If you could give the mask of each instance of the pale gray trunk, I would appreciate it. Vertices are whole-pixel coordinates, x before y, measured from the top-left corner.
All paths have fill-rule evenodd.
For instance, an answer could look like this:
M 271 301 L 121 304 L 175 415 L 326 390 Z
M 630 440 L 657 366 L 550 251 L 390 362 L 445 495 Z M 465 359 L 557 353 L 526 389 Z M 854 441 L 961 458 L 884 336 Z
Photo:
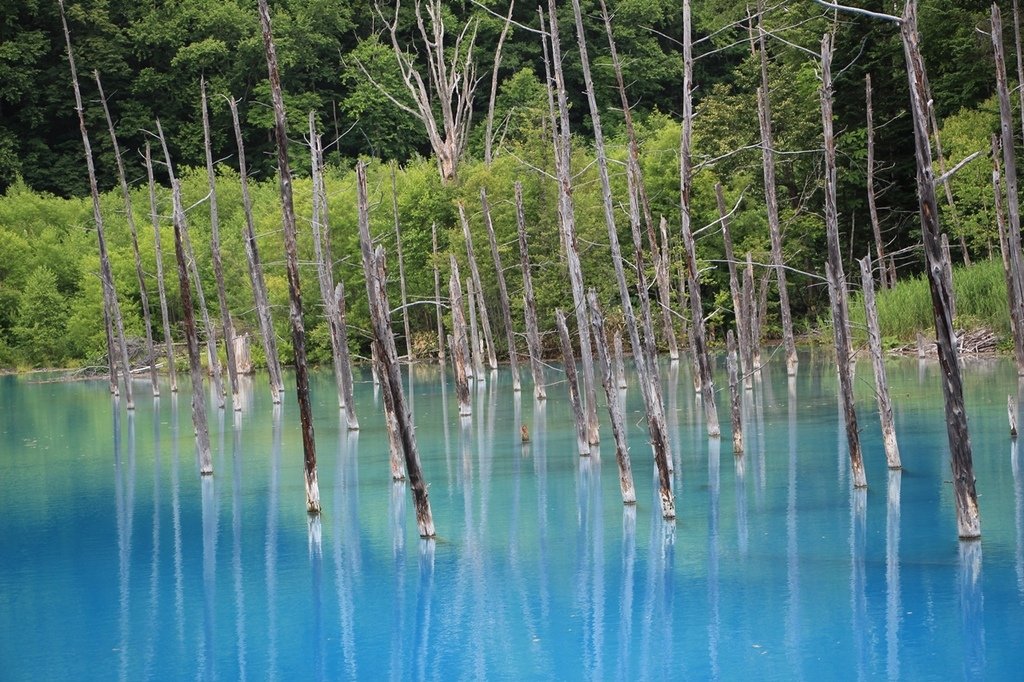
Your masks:
M 167 358 L 170 386 L 172 392 L 178 391 L 174 351 L 169 318 L 164 275 L 160 224 L 157 207 L 157 201 L 150 145 L 148 139 L 145 144 L 145 162 L 147 173 L 151 221 L 154 232 L 155 259 L 159 301 L 160 305 L 165 348 Z
M 870 255 L 868 254 L 860 261 L 864 302 L 867 324 L 869 349 L 871 354 L 875 380 L 875 386 L 884 445 L 888 467 L 892 469 L 901 469 L 901 460 L 895 430 L 895 426 L 881 343 L 881 334 L 875 298 L 874 283 Z
M 588 441 L 587 426 L 580 395 L 575 359 L 570 338 L 563 311 L 559 307 L 556 311 L 556 320 L 562 352 L 564 367 L 572 412 L 577 435 L 578 455 L 583 456 L 590 456 L 590 447 Z
M 530 268 L 522 193 L 522 185 L 518 180 L 515 184 L 515 200 L 518 238 L 524 289 L 524 314 L 527 342 L 534 388 L 535 400 L 546 400 L 545 376 L 542 358 L 543 353 L 540 338 L 537 317 L 536 305 Z
M 504 271 L 499 252 L 485 189 L 481 188 L 480 193 L 485 226 L 487 231 L 490 249 L 495 267 L 499 291 L 499 296 L 505 329 L 514 392 L 521 391 L 517 354 L 508 293 Z
M 497 368 L 497 362 L 493 338 L 493 333 L 483 293 L 482 282 L 477 264 L 469 223 L 463 206 L 460 202 L 458 209 L 466 247 L 471 276 L 470 280 L 477 296 L 477 308 L 488 357 L 488 365 L 492 370 Z

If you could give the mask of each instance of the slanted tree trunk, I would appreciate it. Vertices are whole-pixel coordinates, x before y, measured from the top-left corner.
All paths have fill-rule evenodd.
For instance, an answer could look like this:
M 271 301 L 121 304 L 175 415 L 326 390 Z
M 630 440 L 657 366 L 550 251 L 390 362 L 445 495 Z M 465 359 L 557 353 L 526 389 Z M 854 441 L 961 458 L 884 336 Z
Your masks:
M 992 177 L 994 196 L 994 207 L 1002 261 L 1007 290 L 1011 331 L 1013 335 L 1015 356 L 1019 376 L 1024 370 L 1024 339 L 1021 335 L 1024 330 L 1020 316 L 1020 309 L 1010 257 L 1009 245 L 1005 215 L 1003 207 L 1003 191 L 997 138 L 993 133 L 990 139 L 993 166 Z
M 119 182 L 125 207 L 125 213 L 130 233 L 136 274 L 139 285 L 140 300 L 142 308 L 147 357 L 150 370 L 151 385 L 154 397 L 159 397 L 160 393 L 153 341 L 151 316 L 145 276 L 142 267 L 137 231 L 130 193 L 114 125 L 104 93 L 98 71 L 93 71 L 108 128 L 116 161 Z
M 576 364 L 571 341 L 565 319 L 564 313 L 559 307 L 556 311 L 556 324 L 558 329 L 562 352 L 566 379 L 577 436 L 578 452 L 579 456 L 590 456 L 590 449 L 587 434 L 587 425 L 580 396 Z
M 410 327 L 408 302 L 403 254 L 402 249 L 396 178 L 396 163 L 391 163 L 391 182 L 392 204 L 398 263 L 403 325 L 407 359 L 411 362 L 415 360 L 415 353 L 413 348 Z
M 178 391 L 173 342 L 170 326 L 166 294 L 161 244 L 160 227 L 157 206 L 157 201 L 150 144 L 148 139 L 145 144 L 145 162 L 147 173 L 151 221 L 154 232 L 155 259 L 158 291 L 166 356 L 167 356 L 170 390 L 174 393 Z
M 516 0 L 512 0 L 509 5 L 508 14 L 499 37 L 494 56 L 490 91 L 484 140 L 484 159 L 487 166 L 491 165 L 493 158 L 493 127 L 496 97 L 498 88 L 498 74 L 501 63 L 502 49 L 510 27 Z
M 245 216 L 245 224 L 243 237 L 261 340 L 267 364 L 273 403 L 279 405 L 284 389 L 276 341 L 271 319 L 270 307 L 256 237 L 251 198 L 249 193 L 246 160 L 236 101 L 232 97 L 228 100 L 232 117 L 238 152 L 242 202 Z
M 614 381 L 607 346 L 607 336 L 603 313 L 598 303 L 595 290 L 591 288 L 588 293 L 588 301 L 599 369 L 606 398 L 613 435 L 615 443 L 621 495 L 625 505 L 635 505 L 636 497 L 632 474 L 626 426 L 618 397 L 618 391 Z
M 895 428 L 881 343 L 881 335 L 875 299 L 874 283 L 870 255 L 868 253 L 860 262 L 864 302 L 868 332 L 868 343 L 874 371 L 876 392 L 884 446 L 889 469 L 901 469 L 901 462 Z
M 741 399 L 739 388 L 739 381 L 737 367 L 737 359 L 738 355 L 735 338 L 731 328 L 727 333 L 727 368 L 729 380 L 731 429 L 732 427 L 733 452 L 737 455 L 742 455 L 744 451 Z
M 432 222 L 431 226 L 432 238 L 432 248 L 433 258 L 432 262 L 434 279 L 435 297 L 435 304 L 437 331 L 438 347 L 438 359 L 442 369 L 446 363 L 445 348 L 445 336 L 442 312 L 440 292 L 440 275 L 438 265 L 438 255 L 436 223 Z
M 505 329 L 514 392 L 521 391 L 517 354 L 508 293 L 504 271 L 499 252 L 485 189 L 481 188 L 480 193 L 485 226 L 487 231 L 490 250 L 495 267 L 499 291 L 499 296 Z
M 274 129 L 277 149 L 278 172 L 282 206 L 282 213 L 290 305 L 289 310 L 296 366 L 296 388 L 303 442 L 305 483 L 308 513 L 318 515 L 321 509 L 317 474 L 315 441 L 305 345 L 305 333 L 302 315 L 301 287 L 299 276 L 295 218 L 292 193 L 292 178 L 289 163 L 285 112 L 278 69 L 276 51 L 272 35 L 269 11 L 266 0 L 259 0 L 259 12 L 275 117 Z
M 383 391 L 390 394 L 405 458 L 406 471 L 415 505 L 419 534 L 423 538 L 431 538 L 436 535 L 429 502 L 428 487 L 422 473 L 412 421 L 408 410 L 401 379 L 401 372 L 393 336 L 386 292 L 386 283 L 383 279 L 383 252 L 380 248 L 376 254 L 371 251 L 372 245 L 369 228 L 369 210 L 364 161 L 356 165 L 359 237 L 372 327 L 382 369 L 380 373 Z
M 770 101 L 769 97 L 767 59 L 765 40 L 766 33 L 763 24 L 760 6 L 758 27 L 761 73 L 761 85 L 758 90 L 758 111 L 761 139 L 766 206 L 770 235 L 772 260 L 778 284 L 784 346 L 787 354 L 787 370 L 790 375 L 795 375 L 798 365 L 784 264 L 783 259 L 781 229 L 779 221 L 775 174 L 775 152 L 772 135 Z
M 836 357 L 854 488 L 863 488 L 867 486 L 857 424 L 851 368 L 851 347 L 848 324 L 849 316 L 845 291 L 845 280 L 838 229 L 838 215 L 836 203 L 837 176 L 835 139 L 833 133 L 833 118 L 831 68 L 832 49 L 831 36 L 826 33 L 822 39 L 821 48 L 822 70 L 821 109 L 825 151 L 825 217 L 828 251 L 827 271 L 833 323 Z
M 535 400 L 546 400 L 545 375 L 542 359 L 543 354 L 538 327 L 536 304 L 532 281 L 528 251 L 525 217 L 523 203 L 521 182 L 517 181 L 515 185 L 515 200 L 518 238 L 524 289 L 524 316 L 528 349 L 534 386 Z
M 94 223 L 96 227 L 105 305 L 116 333 L 117 349 L 120 354 L 120 359 L 125 385 L 126 406 L 127 410 L 134 410 L 134 404 L 130 362 L 124 330 L 124 326 L 107 248 L 97 182 L 90 143 L 85 121 L 84 112 L 69 31 L 64 13 L 63 0 L 59 0 L 60 13 L 64 33 L 81 136 L 82 138 L 92 201 Z M 108 356 L 113 356 L 116 351 L 114 345 L 108 345 Z
M 209 199 L 211 226 L 211 254 L 218 296 L 218 305 L 220 309 L 226 356 L 226 361 L 234 411 L 241 411 L 239 396 L 236 359 L 234 352 L 234 332 L 227 300 L 220 246 L 219 225 L 219 216 L 216 189 L 216 178 L 214 170 L 206 94 L 205 79 L 201 79 L 201 101 L 206 167 L 210 194 Z
M 467 347 L 466 328 L 461 289 L 461 283 L 458 267 L 453 254 L 450 258 L 450 274 L 449 293 L 452 318 L 453 336 L 450 344 L 451 349 L 457 396 L 460 416 L 470 416 L 472 411 L 467 372 Z
M 110 393 L 117 399 L 119 396 L 119 392 L 117 368 L 116 360 L 112 349 L 116 347 L 114 340 L 114 334 L 109 314 L 106 305 L 104 305 L 103 312 L 107 347 L 108 379 Z
M 969 436 L 957 348 L 955 344 L 950 303 L 951 294 L 942 276 L 941 229 L 939 225 L 930 147 L 927 134 L 925 73 L 919 45 L 915 0 L 908 0 L 901 25 L 901 34 L 907 65 L 911 99 L 911 112 L 914 125 L 918 192 L 929 283 L 936 326 L 937 345 L 941 369 L 954 492 L 956 501 L 959 538 L 980 538 L 980 522 L 973 470 L 972 451 Z M 1001 24 L 998 7 L 993 6 L 992 37 L 997 46 L 997 71 L 1001 62 Z M 1016 196 L 1015 182 L 1011 195 Z
M 493 333 L 483 293 L 482 281 L 479 273 L 469 223 L 461 202 L 458 207 L 459 215 L 464 237 L 471 276 L 471 282 L 478 298 L 477 302 L 480 321 L 488 356 L 489 367 L 493 370 L 497 368 L 497 362 L 493 338 Z
M 213 473 L 206 409 L 206 402 L 201 363 L 198 337 L 192 301 L 184 237 L 186 231 L 185 216 L 181 198 L 180 183 L 177 179 L 172 179 L 172 208 L 175 250 L 181 301 L 183 309 L 183 321 L 189 360 L 192 389 L 191 403 L 193 423 L 200 463 L 200 475 L 209 475 Z
M 869 212 L 873 233 L 878 261 L 880 265 L 880 281 L 883 289 L 891 288 L 895 284 L 888 276 L 886 265 L 885 247 L 877 207 L 874 180 L 875 165 L 872 93 L 871 75 L 867 74 L 865 78 L 866 108 L 867 160 L 866 173 L 866 184 Z

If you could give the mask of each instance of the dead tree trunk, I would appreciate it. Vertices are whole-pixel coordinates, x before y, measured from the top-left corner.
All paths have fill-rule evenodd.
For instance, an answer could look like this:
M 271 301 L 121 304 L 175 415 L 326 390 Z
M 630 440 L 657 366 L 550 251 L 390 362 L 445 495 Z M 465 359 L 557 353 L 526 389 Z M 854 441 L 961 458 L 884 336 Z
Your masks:
M 951 314 L 955 323 L 957 315 L 956 297 L 954 286 L 951 256 L 947 233 L 943 233 L 941 237 L 941 247 L 943 258 L 943 274 L 947 282 L 948 288 L 951 294 L 950 302 Z
M 275 335 L 271 319 L 270 307 L 256 237 L 251 198 L 249 192 L 246 160 L 236 101 L 231 97 L 228 101 L 232 116 L 237 146 L 243 207 L 245 215 L 244 241 L 250 278 L 262 344 L 267 364 L 273 403 L 279 405 L 284 389 Z
M 578 452 L 579 456 L 590 456 L 590 448 L 587 435 L 587 425 L 580 396 L 576 364 L 571 341 L 563 312 L 560 308 L 556 310 L 556 324 L 558 329 L 562 352 L 567 385 L 577 434 Z
M 60 11 L 66 45 L 79 124 L 83 144 L 92 201 L 94 223 L 96 227 L 105 305 L 112 322 L 116 337 L 125 384 L 126 407 L 129 411 L 134 409 L 130 359 L 128 354 L 123 321 L 107 249 L 98 188 L 90 143 L 85 121 L 84 112 L 69 31 L 64 13 L 63 0 L 59 0 Z M 112 346 L 108 346 L 108 355 L 113 356 L 116 349 Z
M 874 147 L 874 134 L 871 75 L 867 74 L 865 78 L 866 108 L 867 160 L 866 173 L 866 185 L 869 211 L 878 261 L 880 265 L 880 281 L 883 289 L 891 288 L 895 283 L 890 281 L 887 271 L 883 237 L 876 202 L 874 179 L 875 164 Z
M 742 455 L 744 451 L 741 399 L 739 388 L 739 381 L 737 367 L 737 351 L 735 338 L 731 328 L 727 333 L 727 367 L 729 379 L 731 424 L 733 441 L 733 452 L 737 455 Z
M 919 200 L 928 276 L 935 318 L 938 354 L 942 371 L 946 418 L 958 522 L 958 535 L 962 538 L 980 538 L 980 524 L 971 450 L 957 349 L 955 344 L 950 303 L 951 294 L 942 277 L 941 233 L 935 196 L 931 152 L 927 133 L 925 73 L 918 41 L 915 1 L 908 0 L 900 26 L 910 84 L 911 110 L 914 126 Z M 1001 47 L 1001 29 L 997 7 L 993 7 L 993 40 Z M 1011 195 L 1016 196 L 1015 183 Z M 997 57 L 997 69 L 1002 60 Z M 1003 51 L 997 48 L 997 55 Z
M 187 227 L 183 221 L 181 236 L 186 258 L 195 288 L 196 299 L 203 321 L 210 375 L 218 402 L 218 408 L 225 408 L 225 396 L 221 379 L 219 360 L 216 344 L 215 331 L 210 320 L 209 314 L 194 252 L 191 245 Z M 158 136 L 162 148 L 169 177 L 172 183 L 176 180 L 172 163 L 165 137 L 159 119 L 156 123 Z
M 119 182 L 125 207 L 126 220 L 130 231 L 136 275 L 138 280 L 146 343 L 147 361 L 149 365 L 152 390 L 154 397 L 159 397 L 160 393 L 153 341 L 151 316 L 145 276 L 142 267 L 138 238 L 131 198 L 115 128 L 102 87 L 99 72 L 95 70 L 94 75 L 111 139 L 116 162 Z
M 994 207 L 1002 261 L 1007 290 L 1011 331 L 1014 338 L 1015 357 L 1019 376 L 1024 372 L 1024 339 L 1021 335 L 1024 330 L 1020 316 L 1020 310 L 1010 257 L 1009 245 L 1005 215 L 1003 207 L 1003 192 L 997 139 L 994 133 L 990 140 L 993 165 L 992 177 L 994 196 Z
M 730 229 L 730 222 L 724 199 L 721 183 L 716 183 L 715 190 L 717 207 L 721 224 L 725 253 L 729 275 L 730 291 L 738 338 L 738 358 L 742 367 L 742 371 L 749 371 L 746 361 L 746 355 L 745 348 L 747 335 L 745 329 L 747 322 L 745 317 L 738 272 Z
M 118 399 L 119 395 L 118 379 L 116 359 L 112 349 L 116 347 L 114 340 L 114 334 L 109 314 L 105 304 L 103 310 L 107 351 L 108 375 L 109 390 L 112 396 Z
M 466 247 L 471 276 L 471 281 L 479 300 L 477 300 L 479 316 L 487 352 L 489 367 L 493 370 L 497 368 L 497 362 L 493 338 L 492 328 L 484 299 L 482 283 L 478 268 L 469 224 L 464 208 L 460 202 L 458 209 Z
M 239 336 L 235 335 L 235 354 L 237 365 L 237 370 L 240 375 L 248 375 L 253 373 L 253 365 L 251 353 L 251 339 L 250 334 L 246 333 Z
M 625 366 L 621 330 L 616 330 L 613 335 L 613 343 L 616 379 L 617 386 L 621 391 L 629 387 L 625 375 Z
M 478 329 L 476 294 L 471 275 L 466 281 L 467 293 L 467 303 L 470 321 L 470 358 L 472 362 L 472 370 L 471 375 L 475 382 L 485 382 L 485 372 L 483 360 L 483 346 Z
M 835 141 L 833 131 L 832 81 L 830 71 L 832 54 L 831 35 L 824 34 L 821 44 L 822 76 L 821 99 L 821 108 L 825 153 L 825 216 L 828 250 L 827 271 L 833 322 L 836 357 L 854 488 L 863 488 L 867 486 L 857 425 L 851 368 L 851 347 L 848 324 L 849 317 L 845 292 L 845 283 L 838 229 L 838 216 L 836 203 L 837 179 Z
M 525 219 L 522 194 L 522 185 L 518 180 L 515 184 L 515 199 L 518 239 L 524 287 L 524 315 L 526 330 L 527 343 L 534 386 L 535 400 L 546 400 L 544 367 L 542 361 L 542 350 L 538 327 L 536 305 L 532 281 L 528 251 Z
M 167 359 L 171 393 L 176 393 L 178 389 L 175 362 L 175 358 L 168 311 L 163 266 L 163 259 L 161 245 L 160 226 L 157 208 L 157 202 L 150 143 L 146 140 L 145 147 L 145 162 L 147 173 L 151 221 L 154 232 L 154 240 L 156 259 L 156 272 L 165 348 Z
M 515 6 L 515 0 L 512 0 L 509 5 L 508 14 L 499 37 L 494 56 L 491 83 L 484 141 L 484 159 L 487 166 L 491 165 L 493 158 L 493 123 L 498 83 L 498 74 L 501 63 L 502 49 L 511 24 L 513 11 Z
M 901 469 L 901 460 L 895 432 L 895 427 L 884 361 L 882 353 L 881 336 L 875 299 L 874 283 L 870 255 L 860 261 L 864 302 L 868 333 L 868 341 L 874 372 L 876 393 L 884 445 L 888 467 L 892 469 Z
M 383 279 L 383 253 L 380 249 L 376 255 L 371 251 L 372 245 L 369 228 L 369 211 L 364 162 L 360 162 L 356 165 L 360 244 L 364 270 L 366 277 L 368 301 L 374 336 L 378 347 L 382 369 L 381 380 L 385 393 L 390 393 L 398 423 L 398 429 L 404 453 L 406 470 L 412 492 L 420 537 L 430 538 L 436 535 L 430 507 L 427 486 L 422 474 L 413 426 L 407 407 L 401 377 L 401 373 L 393 336 L 386 293 L 386 283 Z
M 741 333 L 745 333 L 747 337 L 745 343 L 745 354 L 743 360 L 745 389 L 752 389 L 754 373 L 760 370 L 760 323 L 755 298 L 756 290 L 751 252 L 746 253 L 746 266 L 744 270 L 742 290 L 742 301 L 743 315 L 746 320 L 745 327 L 741 329 Z
M 554 84 L 557 97 L 559 120 L 559 132 L 556 153 L 556 168 L 560 188 L 558 209 L 560 226 L 566 250 L 566 258 L 580 342 L 581 362 L 583 373 L 583 390 L 588 430 L 588 443 L 593 444 L 599 443 L 599 428 L 597 416 L 595 380 L 592 349 L 587 317 L 583 278 L 578 246 L 572 194 L 571 151 L 568 105 L 564 79 L 555 0 L 548 0 L 549 33 L 552 55 Z
M 183 321 L 190 367 L 190 374 L 192 386 L 191 405 L 193 422 L 200 463 L 200 475 L 211 475 L 213 471 L 207 421 L 205 392 L 201 365 L 199 345 L 191 294 L 183 236 L 186 230 L 179 181 L 172 178 L 172 208 L 175 250 L 181 301 L 183 309 Z
M 1001 128 L 1001 138 L 1003 157 L 1003 176 L 1006 192 L 1006 206 L 1008 218 L 1008 246 L 1011 275 L 1017 307 L 1017 320 L 1024 320 L 1024 265 L 1022 265 L 1020 232 L 1021 228 L 1015 154 L 1012 128 L 1013 120 L 1007 83 L 1001 27 L 1001 16 L 994 5 L 993 12 L 992 41 L 995 54 L 997 90 L 1000 108 Z M 1018 376 L 1024 376 L 1024 334 L 1018 334 L 1015 340 L 1015 350 L 1018 366 Z
M 320 506 L 313 421 L 305 346 L 305 332 L 302 317 L 302 306 L 296 237 L 296 225 L 292 194 L 292 179 L 288 157 L 286 121 L 277 62 L 276 50 L 271 31 L 270 15 L 266 0 L 259 0 L 259 12 L 275 117 L 274 129 L 277 149 L 279 183 L 282 202 L 282 212 L 290 304 L 289 309 L 296 368 L 296 388 L 302 431 L 307 509 L 310 514 L 320 514 Z
M 502 263 L 499 252 L 485 189 L 481 188 L 480 194 L 485 225 L 488 235 L 490 249 L 495 266 L 506 336 L 514 393 L 521 390 L 516 347 L 507 287 Z
M 207 105 L 205 80 L 201 78 L 201 101 L 206 167 L 210 194 L 209 199 L 211 226 L 211 254 L 218 296 L 226 355 L 226 361 L 234 411 L 241 411 L 239 396 L 236 359 L 234 352 L 234 333 L 225 288 L 223 266 L 221 257 L 219 227 L 219 216 L 216 189 L 216 178 L 214 170 L 208 110 Z
M 1016 439 L 1017 435 L 1017 413 L 1015 401 L 1013 395 L 1008 395 L 1007 402 L 1007 406 L 1008 416 L 1010 435 L 1012 439 Z
M 446 363 L 445 344 L 445 336 L 442 312 L 440 292 L 440 275 L 438 265 L 438 255 L 436 223 L 432 222 L 431 226 L 432 238 L 432 248 L 433 258 L 432 262 L 434 279 L 435 297 L 435 306 L 437 330 L 438 348 L 438 359 L 442 369 Z
M 631 467 L 626 425 L 618 398 L 618 392 L 614 382 L 607 346 L 607 337 L 603 314 L 598 303 L 595 289 L 588 291 L 588 301 L 598 363 L 607 402 L 612 431 L 616 446 L 616 455 L 621 493 L 624 505 L 633 505 L 637 502 Z
M 472 414 L 471 400 L 468 382 L 467 369 L 467 351 L 466 322 L 464 317 L 460 278 L 457 263 L 453 254 L 450 258 L 450 274 L 449 293 L 452 318 L 453 336 L 451 344 L 452 357 L 458 403 L 460 416 L 468 416 Z
M 659 224 L 662 245 L 657 253 L 652 251 L 652 259 L 655 265 L 655 277 L 662 316 L 662 323 L 665 337 L 668 343 L 670 360 L 677 361 L 679 357 L 678 342 L 675 333 L 670 294 L 671 290 L 670 275 L 670 255 L 668 251 L 668 236 L 667 221 L 662 215 Z
M 763 161 L 763 171 L 766 205 L 770 234 L 772 259 L 778 284 L 784 346 L 787 354 L 787 370 L 789 375 L 795 375 L 798 365 L 784 264 L 783 259 L 781 229 L 779 221 L 775 174 L 775 153 L 772 135 L 770 102 L 769 97 L 767 59 L 765 43 L 766 33 L 762 24 L 763 17 L 760 17 L 758 26 L 761 74 L 761 85 L 758 91 L 758 111 Z
M 351 431 L 360 430 L 354 399 L 354 383 L 351 365 L 351 359 L 348 346 L 347 310 L 346 297 L 343 283 L 339 281 L 336 285 L 334 291 L 334 304 L 335 322 L 339 343 L 339 359 L 342 375 L 342 388 L 345 401 L 345 409 L 347 430 Z
M 399 277 L 403 324 L 407 359 L 411 362 L 415 360 L 415 354 L 412 343 L 410 328 L 408 303 L 403 255 L 402 250 L 396 177 L 396 163 L 391 163 L 391 178 L 392 205 L 399 272 Z

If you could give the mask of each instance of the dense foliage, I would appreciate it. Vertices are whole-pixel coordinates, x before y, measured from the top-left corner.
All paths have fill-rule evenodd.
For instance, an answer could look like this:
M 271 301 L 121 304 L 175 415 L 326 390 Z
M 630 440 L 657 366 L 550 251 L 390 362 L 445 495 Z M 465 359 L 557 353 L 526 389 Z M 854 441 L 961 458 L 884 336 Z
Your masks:
M 468 155 L 454 184 L 442 184 L 420 123 L 396 107 L 362 72 L 402 97 L 394 56 L 371 0 L 344 2 L 280 0 L 272 8 L 291 128 L 293 164 L 301 175 L 310 158 L 301 141 L 308 110 L 316 111 L 328 141 L 331 224 L 336 276 L 349 288 L 354 348 L 365 351 L 367 326 L 355 226 L 353 159 L 370 157 L 374 229 L 391 254 L 391 273 L 397 274 L 387 162 L 398 162 L 399 215 L 410 295 L 415 300 L 433 299 L 430 224 L 438 225 L 442 248 L 465 258 L 455 205 L 462 200 L 470 214 L 489 301 L 496 304 L 497 290 L 479 209 L 480 187 L 488 191 L 517 313 L 521 291 L 512 196 L 513 182 L 523 182 L 542 326 L 550 329 L 554 307 L 566 304 L 566 272 L 560 256 L 543 59 L 538 35 L 514 26 L 503 51 L 495 113 L 498 155 L 490 167 L 483 163 L 483 130 L 493 53 L 508 5 L 499 1 L 445 3 L 449 30 L 476 21 L 478 86 Z M 241 328 L 255 327 L 241 234 L 243 219 L 231 121 L 222 95 L 240 98 L 260 241 L 280 338 L 287 348 L 285 279 L 270 126 L 269 92 L 254 4 L 240 0 L 117 3 L 85 0 L 67 5 L 80 74 L 101 73 L 125 153 L 147 276 L 155 278 L 155 257 L 139 150 L 158 117 L 170 137 L 171 152 L 183 168 L 203 165 L 197 82 L 204 74 L 210 85 L 220 213 L 229 305 Z M 0 259 L 0 365 L 48 365 L 96 362 L 105 347 L 97 251 L 87 188 L 56 2 L 0 2 Z M 769 76 L 786 260 L 797 272 L 822 273 L 821 129 L 815 51 L 824 30 L 836 31 L 835 84 L 840 171 L 839 209 L 848 258 L 864 255 L 872 243 L 864 182 L 866 153 L 864 75 L 872 75 L 882 227 L 901 273 L 913 275 L 921 266 L 906 79 L 898 36 L 891 26 L 825 12 L 813 3 L 790 1 L 769 8 Z M 708 225 L 717 217 L 713 187 L 722 182 L 729 205 L 739 202 L 732 223 L 738 253 L 769 263 L 755 94 L 760 82 L 759 60 L 748 42 L 745 2 L 714 0 L 695 4 L 696 97 L 694 226 Z M 641 140 L 644 169 L 655 216 L 665 215 L 675 236 L 680 222 L 678 164 L 681 18 L 677 1 L 615 0 L 608 2 Z M 998 128 L 986 2 L 933 0 L 921 2 L 921 30 L 947 166 L 988 145 L 988 135 Z M 613 306 L 615 298 L 570 3 L 558 3 L 574 136 L 575 195 L 585 278 Z M 130 333 L 141 336 L 139 294 L 113 157 L 93 83 L 85 80 L 86 115 L 94 142 L 115 275 Z M 989 166 L 982 156 L 951 181 L 957 214 L 941 209 L 956 253 L 962 242 L 975 259 L 990 255 L 995 239 Z M 621 162 L 627 144 L 597 0 L 584 0 L 588 42 L 610 152 Z M 709 228 L 698 237 L 713 335 L 731 316 L 720 231 Z M 181 173 L 204 286 L 213 291 L 205 172 Z M 312 266 L 304 270 L 304 296 L 314 359 L 327 359 L 328 347 Z M 812 322 L 825 312 L 823 288 L 815 277 L 795 275 L 791 281 L 796 316 Z M 312 261 L 309 180 L 296 181 L 303 261 Z M 413 341 L 426 349 L 433 345 L 433 306 L 412 307 Z M 620 238 L 629 244 L 624 169 L 614 164 Z M 411 1 L 399 13 L 401 37 L 410 51 L 419 51 Z M 538 25 L 535 7 L 517 4 L 512 18 L 521 25 Z M 170 224 L 162 220 L 165 271 L 174 273 Z M 182 318 L 174 279 L 168 282 L 173 322 Z M 163 188 L 159 211 L 169 213 L 168 191 Z M 891 12 L 887 3 L 871 1 L 860 5 Z M 151 305 L 157 317 L 156 286 L 150 282 Z

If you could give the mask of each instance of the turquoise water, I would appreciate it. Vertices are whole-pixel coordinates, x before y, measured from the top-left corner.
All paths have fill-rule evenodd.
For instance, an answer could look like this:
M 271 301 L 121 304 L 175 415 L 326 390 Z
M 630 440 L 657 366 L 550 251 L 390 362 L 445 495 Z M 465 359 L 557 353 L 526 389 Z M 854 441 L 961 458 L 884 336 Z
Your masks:
M 452 384 L 442 385 L 437 367 L 415 366 L 410 379 L 418 440 L 439 538 L 420 541 L 407 487 L 391 482 L 379 399 L 365 373 L 355 394 L 363 431 L 348 435 L 338 415 L 331 372 L 312 376 L 323 520 L 310 522 L 304 508 L 301 441 L 293 391 L 275 411 L 262 376 L 246 381 L 242 414 L 210 412 L 215 476 L 199 479 L 187 392 L 153 401 L 140 381 L 134 416 L 114 404 L 103 381 L 37 385 L 24 378 L 0 377 L 0 675 L 4 680 L 165 679 L 737 679 L 1020 678 L 1024 635 L 1024 477 L 1006 426 L 1006 395 L 1018 392 L 1014 367 L 1003 360 L 968 360 L 966 389 L 983 527 L 981 543 L 958 543 L 937 365 L 902 359 L 889 362 L 904 472 L 887 472 L 866 361 L 857 373 L 858 406 L 870 489 L 852 493 L 832 362 L 822 354 L 803 356 L 798 378 L 789 384 L 781 362 L 767 372 L 745 403 L 747 454 L 732 455 L 725 396 L 719 393 L 725 438 L 708 442 L 687 366 L 663 366 L 679 520 L 667 525 L 658 514 L 653 467 L 635 382 L 625 394 L 638 502 L 634 510 L 621 505 L 610 428 L 592 458 L 577 457 L 564 385 L 550 385 L 546 404 L 535 405 L 528 381 L 517 398 L 506 370 L 474 393 L 474 416 L 460 423 Z M 528 425 L 532 442 L 520 444 L 519 423 Z

